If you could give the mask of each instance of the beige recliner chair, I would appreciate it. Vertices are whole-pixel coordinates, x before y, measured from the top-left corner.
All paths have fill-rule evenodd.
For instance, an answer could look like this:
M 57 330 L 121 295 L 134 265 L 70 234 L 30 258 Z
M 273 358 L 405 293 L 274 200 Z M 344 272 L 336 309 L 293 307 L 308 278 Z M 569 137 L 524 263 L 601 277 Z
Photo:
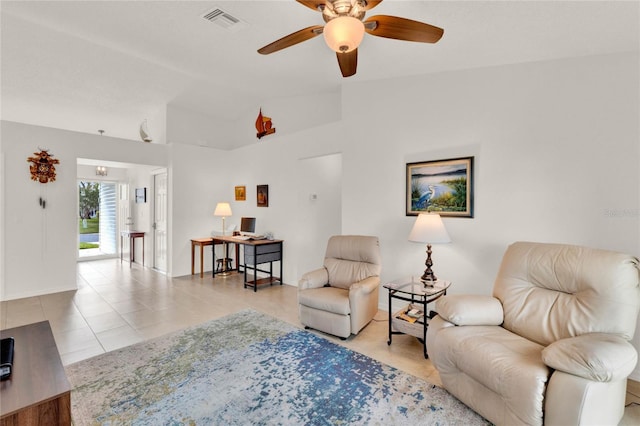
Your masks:
M 378 299 L 381 264 L 378 238 L 373 236 L 332 236 L 328 243 L 323 267 L 304 274 L 299 281 L 298 290 L 299 314 L 301 323 L 307 328 L 313 328 L 345 339 L 352 334 L 356 334 L 372 320 L 378 309 Z
M 518 242 L 510 245 L 504 256 L 491 296 L 450 295 L 440 298 L 436 303 L 437 316 L 430 321 L 427 334 L 428 353 L 447 390 L 487 419 L 498 425 L 586 425 L 616 425 L 623 417 L 627 376 L 634 370 L 637 360 L 637 352 L 629 342 L 635 330 L 640 304 L 638 259 L 625 254 L 570 245 Z

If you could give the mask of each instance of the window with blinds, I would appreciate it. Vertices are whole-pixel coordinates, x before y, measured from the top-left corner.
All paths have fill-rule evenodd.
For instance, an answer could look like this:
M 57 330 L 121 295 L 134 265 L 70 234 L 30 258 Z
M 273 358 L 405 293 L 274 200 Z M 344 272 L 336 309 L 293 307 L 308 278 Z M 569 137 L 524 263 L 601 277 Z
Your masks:
M 100 249 L 103 254 L 113 254 L 117 253 L 117 197 L 116 184 L 109 182 L 101 182 L 100 187 L 99 212 L 100 216 L 99 221 Z

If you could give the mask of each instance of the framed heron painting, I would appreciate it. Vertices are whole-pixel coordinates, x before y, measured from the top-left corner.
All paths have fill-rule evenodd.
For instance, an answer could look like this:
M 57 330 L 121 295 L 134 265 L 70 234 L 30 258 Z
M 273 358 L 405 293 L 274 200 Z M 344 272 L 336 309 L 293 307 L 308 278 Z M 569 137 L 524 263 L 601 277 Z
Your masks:
M 474 157 L 464 157 L 451 159 L 411 163 L 406 163 L 406 215 L 410 216 L 428 212 L 438 213 L 442 216 L 472 218 L 473 214 L 473 163 Z

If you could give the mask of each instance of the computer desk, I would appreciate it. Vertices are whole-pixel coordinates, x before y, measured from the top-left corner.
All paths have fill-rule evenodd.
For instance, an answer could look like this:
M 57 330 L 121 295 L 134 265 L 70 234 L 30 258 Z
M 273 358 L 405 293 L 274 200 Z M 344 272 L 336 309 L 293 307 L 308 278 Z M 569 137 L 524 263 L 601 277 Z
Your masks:
M 228 236 L 216 236 L 212 238 L 214 244 L 220 243 L 235 244 L 236 250 L 236 266 L 235 270 L 244 272 L 244 288 L 251 287 L 256 291 L 258 286 L 264 284 L 272 284 L 279 281 L 282 286 L 283 266 L 283 240 L 269 240 L 265 239 L 257 240 L 245 240 Z M 279 276 L 273 276 L 273 262 L 280 262 L 280 272 Z M 258 265 L 269 263 L 269 270 L 259 269 Z M 268 277 L 258 279 L 257 272 L 268 273 Z M 249 281 L 247 271 L 253 271 L 253 279 Z M 216 259 L 215 250 L 212 250 L 213 254 L 213 264 L 216 265 Z M 243 246 L 243 258 L 239 254 L 239 247 Z M 216 271 L 214 267 L 212 276 L 215 277 Z

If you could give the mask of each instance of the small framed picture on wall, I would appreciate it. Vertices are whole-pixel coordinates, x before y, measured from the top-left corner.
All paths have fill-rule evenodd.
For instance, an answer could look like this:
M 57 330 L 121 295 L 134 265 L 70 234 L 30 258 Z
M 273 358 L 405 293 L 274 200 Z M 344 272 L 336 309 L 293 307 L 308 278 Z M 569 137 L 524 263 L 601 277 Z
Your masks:
M 136 188 L 135 191 L 135 202 L 138 203 L 146 203 L 146 188 Z
M 235 186 L 235 200 L 238 201 L 245 201 L 246 199 L 246 187 L 244 186 Z
M 257 185 L 257 206 L 260 207 L 268 207 L 269 205 L 269 190 L 268 185 Z

